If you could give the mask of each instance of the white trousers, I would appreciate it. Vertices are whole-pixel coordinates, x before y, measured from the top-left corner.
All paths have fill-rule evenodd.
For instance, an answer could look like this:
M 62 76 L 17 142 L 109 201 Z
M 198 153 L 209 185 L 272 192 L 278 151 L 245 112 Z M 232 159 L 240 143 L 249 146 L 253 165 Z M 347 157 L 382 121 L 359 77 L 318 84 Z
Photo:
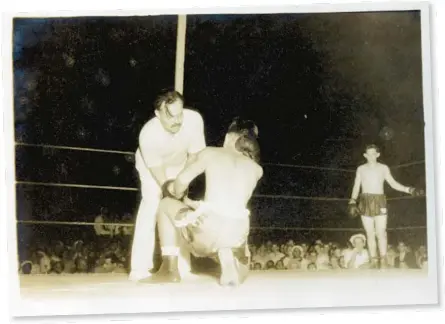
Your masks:
M 131 273 L 143 276 L 149 273 L 154 267 L 153 263 L 155 246 L 155 230 L 158 206 L 162 197 L 162 191 L 148 169 L 145 166 L 140 155 L 137 153 L 135 158 L 136 160 L 136 168 L 139 174 L 141 189 L 141 200 L 137 214 L 133 238 L 131 258 Z M 185 276 L 190 273 L 191 269 L 190 260 L 190 251 L 187 249 L 186 244 L 181 244 L 180 254 L 178 258 L 178 267 L 181 276 Z M 167 179 L 174 179 L 179 173 L 183 169 L 184 165 L 172 168 L 167 168 L 166 173 Z

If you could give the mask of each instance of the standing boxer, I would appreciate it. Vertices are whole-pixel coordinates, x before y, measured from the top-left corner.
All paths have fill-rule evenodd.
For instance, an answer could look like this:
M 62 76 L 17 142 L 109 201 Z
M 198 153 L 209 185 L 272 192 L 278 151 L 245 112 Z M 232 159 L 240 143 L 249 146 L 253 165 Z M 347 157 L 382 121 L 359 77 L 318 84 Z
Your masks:
M 175 178 L 188 162 L 193 161 L 196 154 L 206 147 L 202 115 L 197 112 L 184 108 L 184 100 L 182 95 L 175 91 L 170 91 L 159 96 L 155 102 L 155 116 L 144 125 L 139 136 L 139 147 L 136 152 L 135 161 L 140 180 L 142 197 L 137 215 L 132 246 L 130 280 L 136 281 L 150 276 L 153 268 L 153 261 L 155 245 L 155 234 L 156 214 L 161 197 L 161 187 L 167 180 Z M 190 253 L 185 252 L 179 259 L 179 268 L 183 276 L 191 272 L 190 262 Z
M 362 223 L 367 237 L 369 253 L 371 258 L 371 267 L 375 269 L 378 265 L 377 249 L 376 238 L 380 255 L 380 265 L 383 269 L 387 267 L 387 261 L 386 257 L 387 249 L 387 201 L 384 192 L 384 185 L 385 181 L 395 190 L 416 196 L 423 195 L 423 192 L 414 188 L 403 186 L 394 179 L 388 166 L 380 163 L 377 160 L 380 156 L 379 148 L 375 145 L 368 145 L 365 150 L 364 156 L 368 162 L 357 168 L 355 180 L 349 205 L 349 212 L 351 217 L 361 216 Z M 362 193 L 357 207 L 357 201 L 361 189 Z
M 158 222 L 163 262 L 159 271 L 150 278 L 141 281 L 147 283 L 167 283 L 180 282 L 182 276 L 178 271 L 178 255 L 180 251 L 180 239 L 186 239 L 194 255 L 200 257 L 214 257 L 218 259 L 221 265 L 221 274 L 220 281 L 221 285 L 237 285 L 243 282 L 247 275 L 250 255 L 248 251 L 247 243 L 250 227 L 250 214 L 247 205 L 257 185 L 263 174 L 263 170 L 259 163 L 259 146 L 256 138 L 258 131 L 253 122 L 236 120 L 229 128 L 223 147 L 208 147 L 201 151 L 194 162 L 190 164 L 177 176 L 176 180 L 167 182 L 164 188 L 167 197 L 161 201 L 158 216 Z M 185 197 L 188 186 L 193 180 L 204 172 L 206 177 L 206 188 L 204 200 L 198 202 L 192 201 Z

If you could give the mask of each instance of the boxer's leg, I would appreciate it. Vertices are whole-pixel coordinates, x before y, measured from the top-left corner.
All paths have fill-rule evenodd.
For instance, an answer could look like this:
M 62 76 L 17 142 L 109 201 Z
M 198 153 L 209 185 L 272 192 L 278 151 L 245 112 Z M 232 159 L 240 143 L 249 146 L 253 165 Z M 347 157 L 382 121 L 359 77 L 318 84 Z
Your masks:
M 387 244 L 388 246 L 387 239 L 387 215 L 380 215 L 382 216 L 378 216 L 374 217 L 375 221 L 376 234 L 379 251 L 380 256 L 381 260 L 381 268 L 387 268 Z
M 363 226 L 366 233 L 367 239 L 368 250 L 370 255 L 371 261 L 371 266 L 376 268 L 378 259 L 377 258 L 377 252 L 376 235 L 374 217 L 367 216 L 363 216 L 361 217 Z
M 136 281 L 151 275 L 150 270 L 153 269 L 153 264 L 155 245 L 155 236 L 156 214 L 161 196 L 161 192 L 156 182 L 152 177 L 148 170 L 146 171 L 141 170 L 139 173 L 140 176 L 142 197 L 137 214 L 133 237 L 130 271 L 130 280 L 134 280 Z
M 249 223 L 248 219 L 233 219 L 214 214 L 206 218 L 201 227 L 203 231 L 200 235 L 195 236 L 196 243 L 203 247 L 207 247 L 207 250 L 216 249 L 221 269 L 220 284 L 223 286 L 237 286 L 243 283 L 247 277 L 249 269 L 249 255 L 248 248 L 246 244 L 249 231 Z

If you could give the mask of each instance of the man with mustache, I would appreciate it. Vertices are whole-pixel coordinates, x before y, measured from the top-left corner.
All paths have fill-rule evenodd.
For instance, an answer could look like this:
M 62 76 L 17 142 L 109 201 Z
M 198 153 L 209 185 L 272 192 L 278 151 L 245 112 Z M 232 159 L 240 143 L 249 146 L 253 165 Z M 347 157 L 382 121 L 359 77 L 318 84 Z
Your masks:
M 174 179 L 182 171 L 186 164 L 191 162 L 202 149 L 206 147 L 203 121 L 202 117 L 198 112 L 184 108 L 184 97 L 176 91 L 170 91 L 160 95 L 156 100 L 154 106 L 156 115 L 144 125 L 139 136 L 139 146 L 135 155 L 135 161 L 140 180 L 142 197 L 137 214 L 132 246 L 130 280 L 137 281 L 149 277 L 153 268 L 153 260 L 155 245 L 155 236 L 156 214 L 162 195 L 162 187 L 166 181 Z M 190 253 L 183 250 L 183 254 L 178 258 L 179 270 L 182 276 L 187 276 L 191 273 L 190 258 Z

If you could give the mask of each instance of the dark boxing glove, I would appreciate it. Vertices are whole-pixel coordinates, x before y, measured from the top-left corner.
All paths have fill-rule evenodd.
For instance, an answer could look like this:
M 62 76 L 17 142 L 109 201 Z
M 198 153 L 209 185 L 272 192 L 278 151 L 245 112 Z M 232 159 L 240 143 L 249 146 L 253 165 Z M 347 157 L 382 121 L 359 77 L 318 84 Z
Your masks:
M 423 189 L 419 189 L 411 187 L 410 189 L 409 187 L 409 193 L 410 195 L 415 197 L 424 196 L 425 194 L 424 190 Z
M 353 219 L 361 215 L 361 213 L 355 201 L 351 201 L 348 205 L 348 206 L 347 210 L 349 218 Z
M 162 191 L 162 198 L 166 198 L 167 197 L 175 199 L 180 200 L 184 199 L 187 195 L 188 193 L 188 191 L 184 192 L 182 196 L 181 197 L 177 197 L 175 194 L 174 189 L 174 184 L 175 180 L 171 179 L 169 180 L 168 180 L 163 184 L 161 189 Z

